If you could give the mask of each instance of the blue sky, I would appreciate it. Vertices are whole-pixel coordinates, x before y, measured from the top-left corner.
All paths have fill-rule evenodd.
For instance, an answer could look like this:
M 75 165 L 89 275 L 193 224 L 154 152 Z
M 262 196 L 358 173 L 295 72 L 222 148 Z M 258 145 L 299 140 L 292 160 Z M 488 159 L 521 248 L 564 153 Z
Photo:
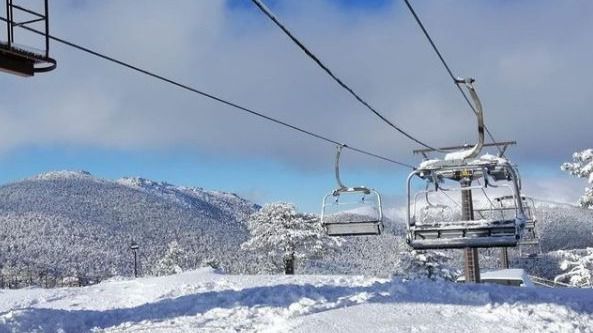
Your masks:
M 28 79 L 0 75 L 0 182 L 7 183 L 49 170 L 81 169 L 108 179 L 133 176 L 238 193 L 259 203 L 290 200 L 306 211 L 317 211 L 321 197 L 335 186 L 333 172 L 334 147 L 232 111 L 231 109 L 53 43 L 51 52 L 58 60 L 58 70 Z M 51 3 L 51 33 L 96 49 L 295 124 L 357 146 L 415 165 L 420 159 L 410 153 L 416 146 L 378 122 L 322 73 L 247 1 L 177 1 L 175 7 L 159 2 L 146 2 L 139 11 L 137 1 Z M 487 1 L 419 1 L 416 8 L 457 74 L 477 77 L 478 90 L 486 107 L 486 122 L 498 139 L 516 139 L 520 144 L 510 150 L 512 160 L 519 162 L 527 189 L 540 197 L 576 201 L 584 183 L 562 174 L 558 166 L 575 151 L 590 146 L 592 68 L 589 64 L 593 51 L 587 31 L 593 29 L 593 6 L 584 0 L 560 5 L 552 1 L 493 4 Z M 399 125 L 432 144 L 445 145 L 474 142 L 473 119 L 400 1 L 327 0 L 309 1 L 267 1 L 280 17 L 345 80 Z M 373 186 L 394 202 L 402 195 L 407 170 L 349 152 L 344 156 L 344 179 L 348 184 Z

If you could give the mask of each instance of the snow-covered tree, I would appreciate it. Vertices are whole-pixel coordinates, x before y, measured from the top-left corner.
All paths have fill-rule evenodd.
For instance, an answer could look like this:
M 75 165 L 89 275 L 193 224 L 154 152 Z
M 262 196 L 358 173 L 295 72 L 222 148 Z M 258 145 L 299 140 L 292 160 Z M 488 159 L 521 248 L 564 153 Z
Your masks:
M 400 262 L 394 273 L 394 275 L 402 277 L 409 280 L 425 278 L 436 280 L 443 280 L 454 281 L 458 274 L 456 270 L 448 265 L 450 259 L 444 252 L 436 251 L 419 251 L 413 250 L 400 253 Z
M 564 258 L 560 264 L 560 267 L 565 273 L 559 275 L 555 277 L 555 281 L 567 283 L 574 286 L 581 287 L 593 287 L 593 248 L 588 248 L 586 249 L 581 249 L 566 251 L 558 251 L 560 255 Z
M 185 259 L 185 252 L 180 246 L 177 241 L 173 241 L 168 244 L 168 249 L 164 256 L 157 262 L 154 273 L 157 275 L 167 275 L 179 273 L 183 271 L 182 266 Z
M 340 246 L 343 240 L 337 238 L 331 238 L 326 235 L 316 215 L 298 213 L 294 205 L 281 202 L 268 204 L 249 218 L 248 226 L 251 236 L 249 240 L 242 244 L 243 249 L 256 252 L 262 257 L 270 261 L 277 272 L 283 267 L 286 274 L 293 274 L 295 261 L 319 256 Z
M 582 207 L 589 208 L 593 207 L 593 149 L 587 149 L 580 152 L 575 152 L 573 155 L 573 162 L 567 162 L 562 164 L 561 169 L 575 176 L 582 178 L 587 178 L 590 186 L 586 187 L 584 195 L 579 199 L 579 203 Z

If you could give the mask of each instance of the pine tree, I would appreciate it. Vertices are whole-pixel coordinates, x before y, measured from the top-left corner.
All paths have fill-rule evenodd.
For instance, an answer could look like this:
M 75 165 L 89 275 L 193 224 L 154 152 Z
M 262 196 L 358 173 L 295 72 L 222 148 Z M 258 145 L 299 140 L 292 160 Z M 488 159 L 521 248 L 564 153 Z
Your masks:
M 316 215 L 298 213 L 294 205 L 282 202 L 265 205 L 260 211 L 250 216 L 247 224 L 252 238 L 241 245 L 243 249 L 257 252 L 260 257 L 270 261 L 274 270 L 280 271 L 283 266 L 285 274 L 294 274 L 294 265 L 296 260 L 302 260 L 319 256 L 323 253 L 337 248 L 342 244 L 342 239 L 327 237 Z
M 590 186 L 585 188 L 585 192 L 578 201 L 580 205 L 585 208 L 593 208 L 593 149 L 587 149 L 580 152 L 575 152 L 573 155 L 573 162 L 567 162 L 562 164 L 561 169 L 572 175 L 582 178 L 587 178 Z
M 394 275 L 403 277 L 409 280 L 427 278 L 433 280 L 446 280 L 451 281 L 455 280 L 458 272 L 447 264 L 450 259 L 445 253 L 438 251 L 419 251 L 414 250 L 400 253 L 400 262 L 394 274 Z
M 185 252 L 179 245 L 177 241 L 173 241 L 168 244 L 167 251 L 164 256 L 160 259 L 156 265 L 154 273 L 157 275 L 167 275 L 179 273 L 183 271 L 182 266 L 185 259 Z
M 565 273 L 556 276 L 554 280 L 557 281 L 567 283 L 574 286 L 583 287 L 593 287 L 593 248 L 588 248 L 586 249 L 580 249 L 565 251 L 559 251 L 564 258 L 559 266 Z

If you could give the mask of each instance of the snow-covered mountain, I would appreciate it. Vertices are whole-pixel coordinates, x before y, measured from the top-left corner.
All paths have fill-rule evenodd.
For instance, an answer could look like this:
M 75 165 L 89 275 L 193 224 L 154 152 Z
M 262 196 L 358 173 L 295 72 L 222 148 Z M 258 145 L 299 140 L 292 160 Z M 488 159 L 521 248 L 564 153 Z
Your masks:
M 183 269 L 195 268 L 212 261 L 232 273 L 263 272 L 264 264 L 254 259 L 254 255 L 240 250 L 240 244 L 249 238 L 243 221 L 259 207 L 233 194 L 178 186 L 141 178 L 127 177 L 114 181 L 97 178 L 86 172 L 58 171 L 43 174 L 0 187 L 0 285 L 19 285 L 18 281 L 9 281 L 16 276 L 23 286 L 30 282 L 51 286 L 59 278 L 75 276 L 85 279 L 100 279 L 115 275 L 131 275 L 133 271 L 133 257 L 129 247 L 132 239 L 139 243 L 138 259 L 141 273 L 151 273 L 160 259 L 165 255 L 171 242 L 176 240 L 187 255 L 183 259 Z M 395 272 L 408 248 L 405 242 L 405 223 L 401 209 L 386 211 L 385 230 L 382 236 L 349 237 L 341 250 L 330 254 L 321 259 L 297 262 L 297 273 L 363 274 L 388 276 Z M 568 205 L 537 201 L 538 230 L 543 252 L 593 247 L 592 221 L 593 211 Z M 517 251 L 511 250 L 511 258 L 514 266 L 523 267 L 538 275 L 550 278 L 562 273 L 557 257 L 541 256 L 536 260 L 518 260 Z M 499 268 L 499 252 L 495 249 L 482 249 L 481 264 L 484 268 Z M 452 258 L 455 267 L 462 269 L 462 256 L 460 251 L 453 250 L 445 252 Z
M 536 215 L 539 223 L 536 227 L 541 238 L 542 250 L 546 252 L 558 250 L 576 249 L 589 247 L 593 246 L 593 210 L 567 204 L 550 202 L 540 200 L 536 200 Z
M 138 252 L 141 271 L 148 272 L 165 252 L 170 242 L 177 241 L 183 249 L 191 253 L 185 264 L 188 268 L 198 267 L 205 261 L 215 261 L 229 271 L 241 272 L 247 270 L 242 261 L 236 259 L 240 244 L 249 237 L 243 220 L 256 210 L 258 206 L 234 194 L 209 191 L 198 188 L 177 187 L 166 183 L 131 177 L 113 181 L 98 178 L 85 171 L 57 171 L 39 175 L 0 187 L 0 262 L 2 266 L 3 276 L 13 276 L 17 271 L 21 277 L 37 280 L 44 276 L 50 277 L 77 276 L 93 279 L 117 275 L 130 275 L 133 271 L 133 258 L 129 246 L 133 239 L 141 246 Z

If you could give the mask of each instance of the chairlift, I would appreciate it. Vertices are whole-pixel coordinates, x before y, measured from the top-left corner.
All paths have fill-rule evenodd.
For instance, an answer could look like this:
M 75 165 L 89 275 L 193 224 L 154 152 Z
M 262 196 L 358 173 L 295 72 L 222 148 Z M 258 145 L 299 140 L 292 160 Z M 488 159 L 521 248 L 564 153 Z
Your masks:
M 26 8 L 25 4 L 31 5 L 30 1 L 22 1 L 24 4 L 16 4 L 17 0 L 6 0 L 6 39 L 0 41 L 0 71 L 2 71 L 21 76 L 32 76 L 36 73 L 47 72 L 56 68 L 56 60 L 49 56 L 49 32 L 48 9 L 48 0 L 41 0 L 44 8 L 43 12 L 36 11 L 30 8 Z M 15 27 L 20 27 L 26 30 L 29 30 L 28 34 L 34 34 L 28 29 L 33 29 L 39 32 L 42 36 L 41 44 L 37 47 L 26 46 L 20 45 L 15 42 Z
M 381 197 L 379 193 L 373 189 L 364 186 L 352 187 L 348 187 L 343 184 L 340 177 L 339 167 L 341 152 L 344 146 L 340 144 L 337 148 L 335 167 L 335 175 L 338 188 L 329 193 L 323 198 L 321 216 L 321 222 L 328 235 L 333 236 L 353 236 L 380 235 L 384 229 Z
M 501 156 L 485 155 L 478 157 L 484 145 L 484 122 L 482 105 L 473 86 L 473 79 L 458 80 L 458 84 L 463 84 L 472 98 L 478 125 L 478 143 L 472 147 L 453 147 L 459 150 L 446 154 L 443 160 L 435 159 L 425 161 L 408 176 L 407 183 L 407 197 L 408 203 L 407 222 L 407 242 L 413 249 L 444 249 L 478 247 L 508 247 L 518 245 L 526 220 L 520 192 L 520 181 L 515 168 L 509 161 Z M 423 208 L 431 205 L 428 197 L 443 195 L 449 197 L 449 193 L 458 192 L 463 196 L 473 190 L 487 191 L 491 188 L 507 192 L 512 204 L 509 210 L 493 207 L 479 212 L 479 219 L 474 219 L 473 200 L 466 207 L 470 211 L 448 217 L 443 214 L 427 221 L 421 214 Z M 412 182 L 419 179 L 426 184 L 426 188 L 412 194 Z M 432 150 L 424 149 L 418 152 L 424 153 Z

